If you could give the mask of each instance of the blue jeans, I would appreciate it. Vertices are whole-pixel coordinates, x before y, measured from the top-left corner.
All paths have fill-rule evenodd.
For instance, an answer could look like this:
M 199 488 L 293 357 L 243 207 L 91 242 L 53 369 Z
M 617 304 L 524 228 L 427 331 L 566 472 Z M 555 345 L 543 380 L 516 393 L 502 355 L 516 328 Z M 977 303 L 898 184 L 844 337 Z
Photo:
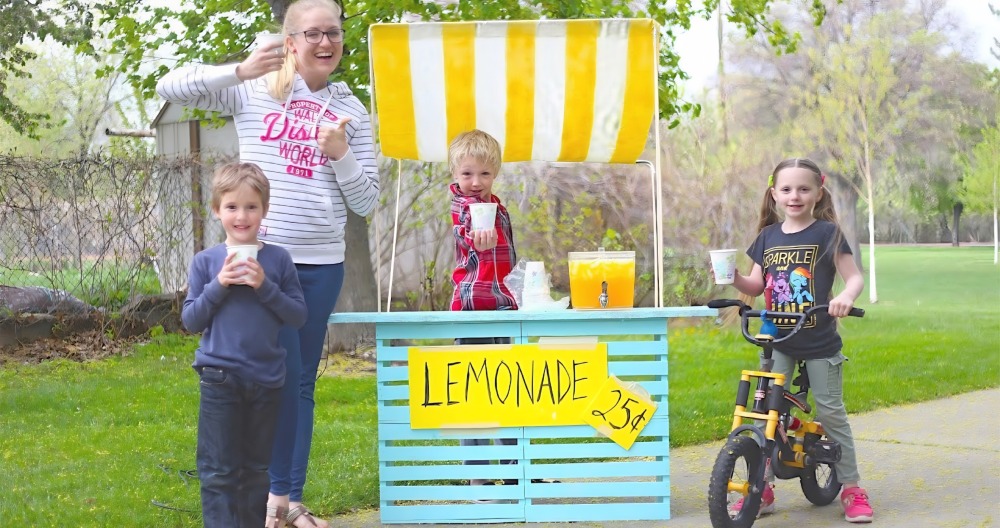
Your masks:
M 295 264 L 303 291 L 308 313 L 307 321 L 301 329 L 283 328 L 279 333 L 279 343 L 287 350 L 286 365 L 286 381 L 282 395 L 282 400 L 270 469 L 270 493 L 281 496 L 288 495 L 291 501 L 301 503 L 312 442 L 315 403 L 314 396 L 317 370 L 327 331 L 328 321 L 338 298 L 344 280 L 344 263 L 327 265 L 313 265 Z
M 201 487 L 203 521 L 206 528 L 260 528 L 264 523 L 268 484 L 268 469 L 274 437 L 275 426 L 282 389 L 264 387 L 220 369 L 205 366 L 200 373 L 200 401 L 197 440 L 197 465 Z

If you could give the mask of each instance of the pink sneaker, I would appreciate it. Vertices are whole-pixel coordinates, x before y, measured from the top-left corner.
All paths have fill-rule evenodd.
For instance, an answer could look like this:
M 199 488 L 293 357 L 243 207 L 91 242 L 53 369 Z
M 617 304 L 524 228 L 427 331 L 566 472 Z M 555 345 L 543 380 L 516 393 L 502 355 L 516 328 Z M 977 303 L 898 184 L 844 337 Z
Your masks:
M 774 504 L 775 500 L 775 496 L 773 490 L 773 485 L 769 484 L 763 490 L 760 508 L 757 514 L 758 518 L 764 515 L 773 513 L 775 508 Z M 744 498 L 740 498 L 737 502 L 732 505 L 729 510 L 731 515 L 735 515 L 739 513 L 743 506 Z
M 845 511 L 845 520 L 852 523 L 870 523 L 873 519 L 873 510 L 870 506 L 866 492 L 862 487 L 853 487 L 844 489 L 840 499 Z

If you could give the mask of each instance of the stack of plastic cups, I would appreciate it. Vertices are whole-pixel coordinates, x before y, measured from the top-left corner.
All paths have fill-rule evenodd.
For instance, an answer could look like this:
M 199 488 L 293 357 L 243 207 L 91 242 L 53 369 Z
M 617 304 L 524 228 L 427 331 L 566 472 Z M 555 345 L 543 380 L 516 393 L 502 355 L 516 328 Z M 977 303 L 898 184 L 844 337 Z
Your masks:
M 550 288 L 548 279 L 545 273 L 544 263 L 540 261 L 528 261 L 526 264 L 522 295 L 522 310 L 529 310 L 543 308 L 552 302 L 550 294 Z

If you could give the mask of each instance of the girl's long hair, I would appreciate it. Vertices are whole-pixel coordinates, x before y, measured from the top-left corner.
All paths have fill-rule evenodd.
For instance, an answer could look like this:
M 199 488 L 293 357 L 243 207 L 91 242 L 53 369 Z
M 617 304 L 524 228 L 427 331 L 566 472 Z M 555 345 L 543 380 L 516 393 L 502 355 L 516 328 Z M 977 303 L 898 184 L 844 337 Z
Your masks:
M 296 56 L 290 49 L 286 48 L 285 53 L 285 58 L 282 68 L 278 71 L 267 74 L 266 79 L 267 88 L 269 95 L 278 100 L 283 101 L 287 99 L 291 92 L 297 67 Z M 286 12 L 282 29 L 282 33 L 286 37 L 297 29 L 302 13 L 312 8 L 317 7 L 329 9 L 337 19 L 342 19 L 342 9 L 339 4 L 331 0 L 297 0 L 290 5 Z

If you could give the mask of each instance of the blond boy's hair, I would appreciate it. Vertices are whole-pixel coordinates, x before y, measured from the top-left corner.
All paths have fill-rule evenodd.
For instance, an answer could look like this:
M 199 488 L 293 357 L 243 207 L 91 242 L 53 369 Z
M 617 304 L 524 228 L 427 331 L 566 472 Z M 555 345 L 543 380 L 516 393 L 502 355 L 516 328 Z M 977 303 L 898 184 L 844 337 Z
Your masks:
M 222 196 L 226 193 L 231 192 L 245 185 L 253 189 L 260 197 L 266 214 L 269 202 L 270 188 L 269 182 L 263 172 L 256 164 L 243 162 L 231 162 L 218 167 L 214 173 L 211 191 L 211 204 L 212 210 L 218 212 L 221 206 Z
M 268 92 L 274 99 L 285 101 L 291 93 L 297 64 L 296 56 L 290 49 L 286 49 L 284 62 L 282 68 L 276 72 L 268 73 L 265 78 Z M 311 8 L 319 7 L 327 9 L 338 19 L 342 19 L 343 10 L 339 4 L 331 0 L 298 0 L 290 4 L 286 12 L 282 29 L 282 34 L 287 37 L 291 33 L 301 31 L 300 22 L 301 14 Z
M 498 141 L 488 133 L 478 129 L 474 129 L 460 134 L 453 139 L 449 147 L 448 155 L 449 171 L 453 173 L 465 158 L 470 157 L 488 166 L 496 176 L 499 171 L 502 159 L 501 147 Z

